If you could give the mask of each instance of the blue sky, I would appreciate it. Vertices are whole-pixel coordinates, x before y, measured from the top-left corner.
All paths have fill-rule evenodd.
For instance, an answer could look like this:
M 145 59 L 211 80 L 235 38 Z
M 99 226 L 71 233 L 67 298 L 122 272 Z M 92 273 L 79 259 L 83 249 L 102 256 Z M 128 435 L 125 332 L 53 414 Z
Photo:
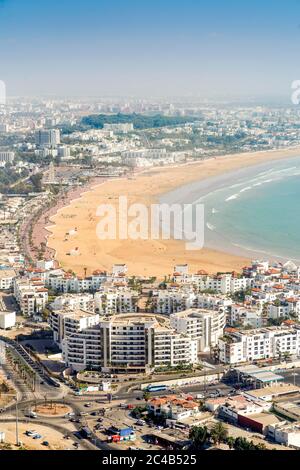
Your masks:
M 300 0 L 255 0 L 249 1 L 225 0 L 150 0 L 25 0 L 0 0 L 0 79 L 5 80 L 10 95 L 35 95 L 48 94 L 71 95 L 123 95 L 148 96 L 197 95 L 205 97 L 237 95 L 247 97 L 258 95 L 289 96 L 291 82 L 300 78 Z

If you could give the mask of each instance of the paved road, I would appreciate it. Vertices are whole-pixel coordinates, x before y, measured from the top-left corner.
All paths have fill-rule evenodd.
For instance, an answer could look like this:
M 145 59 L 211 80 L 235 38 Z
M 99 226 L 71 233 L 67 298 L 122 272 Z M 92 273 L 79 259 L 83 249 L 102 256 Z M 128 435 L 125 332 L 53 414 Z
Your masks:
M 283 371 L 277 372 L 284 377 L 284 382 L 294 384 L 300 387 L 300 368 L 294 368 L 296 369 L 285 370 L 287 371 Z

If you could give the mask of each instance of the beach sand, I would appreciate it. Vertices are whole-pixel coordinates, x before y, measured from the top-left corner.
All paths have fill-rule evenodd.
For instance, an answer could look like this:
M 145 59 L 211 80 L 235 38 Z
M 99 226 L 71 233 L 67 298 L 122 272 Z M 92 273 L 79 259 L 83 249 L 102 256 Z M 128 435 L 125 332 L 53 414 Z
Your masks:
M 187 251 L 185 242 L 177 240 L 108 240 L 102 241 L 97 238 L 96 227 L 101 218 L 96 215 L 97 207 L 101 204 L 118 205 L 119 196 L 127 196 L 129 204 L 136 202 L 149 205 L 158 201 L 159 196 L 186 184 L 228 172 L 266 162 L 300 155 L 300 148 L 275 151 L 246 153 L 207 159 L 201 162 L 171 167 L 153 168 L 131 179 L 120 179 L 107 181 L 84 194 L 79 199 L 72 201 L 69 206 L 59 210 L 57 214 L 50 219 L 53 224 L 47 228 L 51 233 L 48 240 L 48 245 L 56 251 L 56 258 L 64 269 L 73 271 L 82 276 L 86 267 L 88 274 L 98 269 L 111 271 L 113 264 L 127 264 L 129 271 L 129 275 L 163 277 L 173 272 L 173 267 L 177 264 L 189 264 L 190 272 L 196 272 L 201 269 L 211 273 L 239 270 L 244 266 L 249 263 L 248 259 L 219 251 L 205 248 L 198 251 Z M 72 235 L 65 235 L 71 231 Z

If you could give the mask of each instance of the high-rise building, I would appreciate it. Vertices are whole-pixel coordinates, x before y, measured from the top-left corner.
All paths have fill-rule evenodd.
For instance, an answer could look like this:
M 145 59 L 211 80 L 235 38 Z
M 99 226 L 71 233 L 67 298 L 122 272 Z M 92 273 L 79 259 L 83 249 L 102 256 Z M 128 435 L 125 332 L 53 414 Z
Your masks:
M 0 162 L 3 163 L 13 163 L 15 157 L 15 153 L 13 152 L 6 151 L 2 151 L 1 153 L 0 151 Z
M 89 367 L 101 368 L 106 371 L 118 373 L 146 373 L 158 368 L 168 365 L 175 367 L 181 364 L 194 364 L 198 363 L 197 342 L 188 335 L 176 332 L 165 317 L 149 314 L 138 316 L 134 314 L 121 314 L 107 318 L 100 318 L 91 313 L 84 312 L 84 324 L 79 326 L 79 320 L 78 313 L 67 313 L 63 328 L 57 318 L 59 316 L 58 312 L 51 312 L 50 323 L 54 333 L 54 339 L 62 347 L 64 362 L 75 370 L 83 370 Z M 88 318 L 89 326 L 85 323 Z
M 60 131 L 57 129 L 52 129 L 50 130 L 40 130 L 36 132 L 36 144 L 41 147 L 55 147 L 60 144 Z

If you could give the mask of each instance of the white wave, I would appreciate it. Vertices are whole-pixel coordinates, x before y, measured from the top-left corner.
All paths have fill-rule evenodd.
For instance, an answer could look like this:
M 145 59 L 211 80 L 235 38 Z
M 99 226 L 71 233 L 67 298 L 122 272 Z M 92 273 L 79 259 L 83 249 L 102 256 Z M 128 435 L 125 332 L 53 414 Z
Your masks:
M 213 208 L 212 210 L 212 214 L 215 214 L 219 212 L 217 209 Z
M 242 193 L 248 191 L 252 189 L 252 186 L 249 186 L 244 188 L 239 192 Z
M 216 230 L 216 227 L 213 225 L 209 223 L 206 224 L 206 225 L 208 229 L 212 231 Z
M 265 255 L 266 255 L 270 258 L 274 257 L 274 258 L 278 259 L 282 259 L 284 260 L 289 259 L 288 256 L 285 256 L 268 251 L 256 248 L 244 246 L 237 243 L 232 243 L 232 245 L 243 250 L 258 253 Z M 297 261 L 297 258 L 291 258 L 292 261 Z
M 227 189 L 233 189 L 241 186 L 245 183 L 242 182 L 241 183 L 237 183 L 233 185 L 226 188 Z
M 238 198 L 239 194 L 235 194 L 231 196 L 226 199 L 225 202 L 230 202 L 228 201 L 234 200 Z

